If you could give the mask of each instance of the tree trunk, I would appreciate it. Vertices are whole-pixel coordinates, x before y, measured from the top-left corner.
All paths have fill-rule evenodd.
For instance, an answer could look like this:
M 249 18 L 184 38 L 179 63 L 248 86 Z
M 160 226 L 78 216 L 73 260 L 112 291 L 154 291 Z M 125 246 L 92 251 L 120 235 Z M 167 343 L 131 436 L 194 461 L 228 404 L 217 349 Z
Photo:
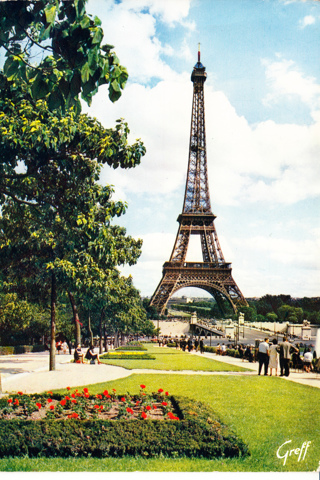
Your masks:
M 99 354 L 102 354 L 103 352 L 103 332 L 102 323 L 104 315 L 104 307 L 101 312 L 99 323 Z
M 93 337 L 93 333 L 91 327 L 91 322 L 90 311 L 89 309 L 88 322 L 88 328 L 90 335 L 90 345 L 94 345 Z
M 72 293 L 68 291 L 68 294 L 70 302 L 72 307 L 73 315 L 75 326 L 75 341 L 76 347 L 79 343 L 81 346 L 81 327 L 82 325 L 79 319 L 79 317 L 77 307 Z
M 51 295 L 51 332 L 50 351 L 49 370 L 51 371 L 55 370 L 55 345 L 56 323 L 56 278 L 54 274 L 52 274 Z
M 106 326 L 105 322 L 103 327 L 104 331 L 104 348 L 107 353 L 108 351 L 108 346 L 107 335 L 106 330 Z

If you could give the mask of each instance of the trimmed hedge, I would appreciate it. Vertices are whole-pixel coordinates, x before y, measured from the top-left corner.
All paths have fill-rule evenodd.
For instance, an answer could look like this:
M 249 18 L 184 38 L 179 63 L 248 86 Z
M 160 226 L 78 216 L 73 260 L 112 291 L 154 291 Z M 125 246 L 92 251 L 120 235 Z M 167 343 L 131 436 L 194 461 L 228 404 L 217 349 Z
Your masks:
M 119 347 L 114 350 L 119 351 L 147 351 L 147 349 L 141 345 L 135 345 L 137 346 L 131 345 L 127 345 L 125 346 Z
M 41 352 L 45 351 L 45 346 L 43 345 L 19 345 L 15 346 L 0 346 L 0 355 L 7 355 L 20 354 L 34 352 Z
M 3 440 L 0 444 L 0 457 L 12 456 L 47 457 L 87 456 L 100 457 L 120 457 L 127 455 L 150 457 L 161 455 L 172 457 L 184 456 L 191 457 L 217 458 L 222 457 L 240 457 L 250 455 L 247 445 L 218 420 L 213 410 L 208 406 L 184 397 L 170 397 L 180 419 L 179 421 L 165 420 L 93 420 L 41 420 L 37 421 L 16 419 L 12 420 L 0 420 L 0 436 Z M 60 399 L 61 395 L 53 395 Z

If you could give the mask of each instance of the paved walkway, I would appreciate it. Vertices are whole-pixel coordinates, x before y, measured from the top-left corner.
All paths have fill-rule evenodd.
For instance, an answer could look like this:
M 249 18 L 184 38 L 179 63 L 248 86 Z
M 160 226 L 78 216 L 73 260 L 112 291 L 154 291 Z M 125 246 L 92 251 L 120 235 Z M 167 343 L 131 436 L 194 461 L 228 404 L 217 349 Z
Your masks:
M 179 371 L 143 370 L 137 369 L 129 370 L 119 367 L 103 364 L 97 365 L 70 363 L 73 356 L 65 354 L 56 355 L 56 367 L 55 371 L 49 371 L 49 352 L 40 353 L 29 353 L 17 355 L 0 356 L 0 365 L 2 392 L 6 393 L 21 391 L 25 393 L 40 393 L 54 389 L 100 383 L 126 377 L 138 373 L 173 374 L 202 375 L 225 375 L 248 376 L 257 375 L 258 364 L 245 362 L 240 359 L 227 356 L 220 356 L 206 352 L 202 356 L 222 362 L 250 369 L 246 372 L 219 372 Z M 320 388 L 320 374 L 290 371 L 290 377 L 281 377 L 286 381 L 292 381 Z M 201 353 L 190 353 L 199 355 Z

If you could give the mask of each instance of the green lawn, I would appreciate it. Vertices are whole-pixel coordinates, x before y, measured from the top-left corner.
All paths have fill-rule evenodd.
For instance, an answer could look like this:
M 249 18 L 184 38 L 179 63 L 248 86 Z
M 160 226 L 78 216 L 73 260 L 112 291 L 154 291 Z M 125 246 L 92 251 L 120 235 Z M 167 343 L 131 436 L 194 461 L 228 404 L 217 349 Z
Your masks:
M 0 471 L 124 471 L 128 472 L 141 471 L 167 471 L 178 472 L 187 471 L 212 472 L 216 471 L 235 472 L 248 472 L 315 471 L 318 467 L 320 459 L 320 389 L 297 384 L 278 377 L 206 375 L 160 374 L 134 374 L 124 379 L 88 386 L 90 393 L 95 394 L 107 389 L 115 388 L 119 394 L 129 392 L 134 394 L 139 392 L 141 384 L 145 384 L 148 393 L 162 388 L 171 394 L 182 395 L 199 400 L 212 406 L 222 421 L 231 427 L 248 445 L 252 455 L 244 459 L 199 459 L 177 458 L 173 459 L 161 458 L 133 458 L 129 457 L 113 459 L 77 458 L 62 458 L 42 459 L 16 458 L 0 459 Z M 192 358 L 199 358 L 192 355 L 183 355 L 173 351 L 170 355 L 171 361 L 179 362 L 183 357 L 187 363 Z M 303 442 L 311 442 L 304 458 L 294 453 L 302 446 Z M 277 451 L 281 445 L 289 441 L 280 451 L 280 455 L 284 455 L 287 450 L 292 451 L 284 466 L 284 458 L 277 458 Z M 165 355 L 166 349 L 160 355 Z
M 101 359 L 102 362 L 108 364 L 123 367 L 127 369 L 144 369 L 167 370 L 177 371 L 181 370 L 204 371 L 210 372 L 217 371 L 247 371 L 248 369 L 227 364 L 208 358 L 190 354 L 173 348 L 161 347 L 157 347 L 147 343 L 148 353 L 155 357 L 155 360 L 129 360 Z

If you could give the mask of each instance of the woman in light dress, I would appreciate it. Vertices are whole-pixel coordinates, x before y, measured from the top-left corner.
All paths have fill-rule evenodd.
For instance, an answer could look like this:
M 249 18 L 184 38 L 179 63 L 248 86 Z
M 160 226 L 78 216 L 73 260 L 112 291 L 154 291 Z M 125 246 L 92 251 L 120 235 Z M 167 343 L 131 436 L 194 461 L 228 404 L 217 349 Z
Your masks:
M 277 376 L 278 362 L 278 348 L 277 341 L 278 340 L 274 339 L 269 349 L 269 364 L 270 374 L 268 375 L 272 376 L 272 370 L 275 369 L 275 376 Z

